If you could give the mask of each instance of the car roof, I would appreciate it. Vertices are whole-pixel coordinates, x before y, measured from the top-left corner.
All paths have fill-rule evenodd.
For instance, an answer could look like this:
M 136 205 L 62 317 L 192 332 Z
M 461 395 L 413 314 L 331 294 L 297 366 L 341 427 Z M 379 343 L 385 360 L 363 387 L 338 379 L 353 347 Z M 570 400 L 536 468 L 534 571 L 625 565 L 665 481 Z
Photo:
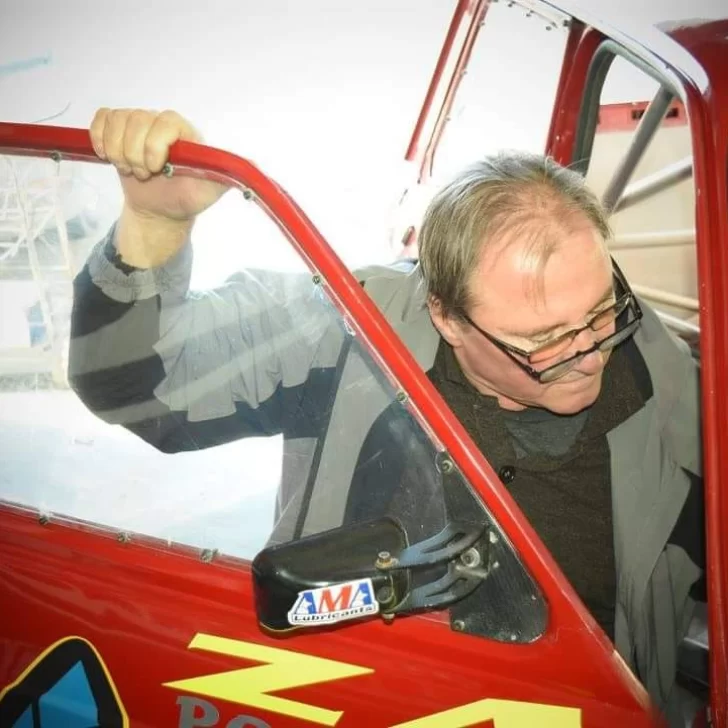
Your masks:
M 724 5 L 718 0 L 649 0 L 638 2 L 631 0 L 611 0 L 607 4 L 601 0 L 547 0 L 548 4 L 566 9 L 567 5 L 570 13 L 576 17 L 582 16 L 593 18 L 600 18 L 605 22 L 625 30 L 654 27 L 659 29 L 676 25 L 685 25 L 690 26 L 701 25 L 718 20 L 728 19 L 728 4 Z
M 653 62 L 668 65 L 682 76 L 691 80 L 703 91 L 728 77 L 728 4 L 713 0 L 647 0 L 641 3 L 633 0 L 546 0 L 545 4 L 594 28 L 623 45 L 637 55 Z

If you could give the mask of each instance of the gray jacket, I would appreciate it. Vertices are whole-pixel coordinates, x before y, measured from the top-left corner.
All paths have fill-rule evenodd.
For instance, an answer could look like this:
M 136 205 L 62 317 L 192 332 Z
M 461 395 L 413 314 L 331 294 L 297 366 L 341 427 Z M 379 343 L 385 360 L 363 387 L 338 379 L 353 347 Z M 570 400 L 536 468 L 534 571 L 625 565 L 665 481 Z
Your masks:
M 164 268 L 124 275 L 106 260 L 98 246 L 88 262 L 92 281 L 111 299 L 128 302 L 161 295 L 160 336 L 154 348 L 162 360 L 166 376 L 154 392 L 157 399 L 176 411 L 186 411 L 191 422 L 229 416 L 241 400 L 256 408 L 280 385 L 293 388 L 305 381 L 311 369 L 341 365 L 341 378 L 320 457 L 303 535 L 338 525 L 344 509 L 348 488 L 361 445 L 374 420 L 391 399 L 391 392 L 372 366 L 364 344 L 347 347 L 345 361 L 338 361 L 347 333 L 335 311 L 309 277 L 246 271 L 217 291 L 198 295 L 187 293 L 191 252 L 188 247 Z M 612 472 L 614 537 L 617 574 L 615 642 L 618 652 L 640 677 L 653 699 L 669 715 L 671 724 L 679 725 L 674 687 L 678 645 L 693 611 L 689 591 L 701 573 L 681 547 L 666 545 L 691 488 L 689 473 L 701 474 L 701 460 L 698 368 L 685 347 L 670 335 L 650 307 L 643 305 L 644 319 L 634 338 L 650 372 L 654 394 L 642 409 L 608 434 Z M 359 274 L 365 288 L 424 370 L 432 368 L 439 339 L 428 314 L 418 267 L 406 266 L 371 268 Z M 303 437 L 286 439 L 275 541 L 289 540 L 301 509 L 300 500 L 316 451 L 316 439 Z M 99 357 L 83 366 L 102 369 L 105 347 L 101 339 L 94 348 Z M 108 419 L 122 423 L 132 415 L 119 411 Z M 108 328 L 98 336 L 115 336 Z M 314 507 L 326 501 L 326 509 Z

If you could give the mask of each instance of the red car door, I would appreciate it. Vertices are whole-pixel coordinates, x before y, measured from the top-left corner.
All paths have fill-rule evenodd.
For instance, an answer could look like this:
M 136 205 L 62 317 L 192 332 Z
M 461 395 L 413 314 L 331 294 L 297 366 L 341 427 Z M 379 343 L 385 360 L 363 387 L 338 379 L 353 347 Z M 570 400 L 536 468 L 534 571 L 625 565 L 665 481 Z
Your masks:
M 212 177 L 231 187 L 227 195 L 197 222 L 191 295 L 182 284 L 183 318 L 174 306 L 159 321 L 161 337 L 147 358 L 138 353 L 144 327 L 119 333 L 116 350 L 89 350 L 87 361 L 74 354 L 100 311 L 100 300 L 80 311 L 80 291 L 105 265 L 94 252 L 119 210 L 119 189 L 113 169 L 96 164 L 85 130 L 2 124 L 0 132 L 13 251 L 2 263 L 26 322 L 13 346 L 7 346 L 1 421 L 4 446 L 0 540 L 2 625 L 0 629 L 0 713 L 2 725 L 267 726 L 301 725 L 462 726 L 600 726 L 653 724 L 646 695 L 585 609 L 497 478 L 354 275 L 346 270 L 301 210 L 277 185 L 247 161 L 210 147 L 175 145 L 167 174 Z M 274 341 L 276 351 L 316 350 L 319 356 L 332 330 L 357 364 L 345 387 L 363 395 L 335 421 L 342 432 L 386 411 L 409 455 L 424 500 L 445 502 L 442 531 L 374 530 L 370 539 L 355 516 L 341 532 L 350 483 L 336 475 L 347 453 L 321 455 L 318 471 L 332 470 L 324 491 L 309 493 L 287 533 L 280 472 L 297 464 L 280 439 L 305 440 L 313 417 L 332 417 L 325 388 L 308 390 L 308 404 L 264 423 L 250 410 L 232 435 L 212 438 L 203 423 L 223 419 L 230 408 L 270 380 L 255 368 Z M 303 590 L 280 624 L 271 619 L 264 592 L 254 593 L 250 561 L 272 541 L 298 543 L 308 572 L 323 581 L 322 589 Z M 121 423 L 138 423 L 133 402 L 117 405 L 114 392 L 95 385 L 117 367 L 133 367 L 125 386 L 140 393 L 154 381 L 155 400 L 185 406 L 184 444 Z M 327 586 L 326 578 L 356 553 L 387 561 L 383 546 L 405 549 L 410 567 L 396 619 L 356 574 Z M 139 293 L 115 302 L 106 313 L 154 317 L 156 301 Z M 179 372 L 189 351 L 213 353 L 191 379 Z M 71 349 L 74 388 L 97 416 L 79 401 L 66 375 L 71 326 L 77 339 Z M 438 558 L 427 561 L 418 545 L 433 537 L 439 543 Z M 276 374 L 293 389 L 299 382 L 284 362 Z M 268 326 L 265 340 L 238 342 L 256 327 Z M 71 308 L 71 279 L 75 274 L 76 308 Z M 166 375 L 153 379 L 159 359 Z M 435 579 L 423 566 L 440 568 Z

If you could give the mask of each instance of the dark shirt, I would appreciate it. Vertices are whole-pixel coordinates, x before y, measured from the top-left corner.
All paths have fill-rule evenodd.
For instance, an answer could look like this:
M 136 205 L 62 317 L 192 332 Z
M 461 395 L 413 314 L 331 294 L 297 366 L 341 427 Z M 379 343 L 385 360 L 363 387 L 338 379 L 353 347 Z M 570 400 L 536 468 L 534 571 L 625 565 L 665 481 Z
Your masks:
M 646 400 L 632 371 L 625 344 L 613 351 L 604 373 L 601 393 L 594 405 L 575 416 L 561 416 L 536 408 L 528 408 L 520 413 L 506 412 L 500 408 L 495 398 L 479 393 L 465 377 L 450 346 L 442 340 L 429 376 L 501 479 L 595 618 L 609 636 L 613 639 L 616 586 L 612 515 L 610 454 L 606 434 L 641 408 Z
M 559 415 L 542 408 L 529 407 L 524 410 L 515 411 L 502 409 L 500 413 L 510 434 L 517 459 L 542 453 L 554 456 L 562 456 L 572 448 L 588 419 L 589 410 L 585 409 L 573 415 Z

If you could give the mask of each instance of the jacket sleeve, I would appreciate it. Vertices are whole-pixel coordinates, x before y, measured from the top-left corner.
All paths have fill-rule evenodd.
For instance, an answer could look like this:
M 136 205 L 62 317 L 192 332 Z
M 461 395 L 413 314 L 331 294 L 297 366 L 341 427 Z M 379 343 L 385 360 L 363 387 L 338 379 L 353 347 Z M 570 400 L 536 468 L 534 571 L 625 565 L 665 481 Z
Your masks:
M 244 436 L 283 433 L 292 436 L 308 435 L 330 395 L 327 388 L 342 336 L 336 315 L 309 277 L 257 271 L 239 273 L 218 289 L 196 293 L 189 290 L 192 250 L 189 244 L 164 267 L 125 273 L 108 260 L 104 252 L 110 238 L 98 244 L 74 284 L 69 375 L 71 385 L 86 405 L 106 422 L 123 425 L 164 452 L 207 447 Z
M 691 485 L 687 498 L 670 538 L 670 543 L 682 547 L 697 567 L 704 571 L 706 564 L 705 541 L 705 499 L 702 472 L 702 423 L 701 412 L 700 371 L 698 364 L 688 351 L 684 342 L 680 341 L 678 345 L 683 350 L 684 360 L 684 378 L 668 417 L 665 432 L 666 440 L 677 461 L 687 474 Z M 704 602 L 706 582 L 703 577 L 693 590 L 693 595 Z
M 661 398 L 660 405 L 663 409 L 659 417 L 663 423 L 662 438 L 674 461 L 687 475 L 690 486 L 685 502 L 667 543 L 683 548 L 695 566 L 704 571 L 706 562 L 705 545 L 704 488 L 702 473 L 702 433 L 700 367 L 688 344 L 669 331 L 649 307 L 643 306 L 644 314 L 653 319 L 654 337 L 664 337 L 663 356 L 652 368 L 653 375 L 662 377 L 664 389 L 666 381 L 671 396 Z M 693 586 L 692 595 L 701 601 L 705 601 L 705 583 L 704 576 Z

